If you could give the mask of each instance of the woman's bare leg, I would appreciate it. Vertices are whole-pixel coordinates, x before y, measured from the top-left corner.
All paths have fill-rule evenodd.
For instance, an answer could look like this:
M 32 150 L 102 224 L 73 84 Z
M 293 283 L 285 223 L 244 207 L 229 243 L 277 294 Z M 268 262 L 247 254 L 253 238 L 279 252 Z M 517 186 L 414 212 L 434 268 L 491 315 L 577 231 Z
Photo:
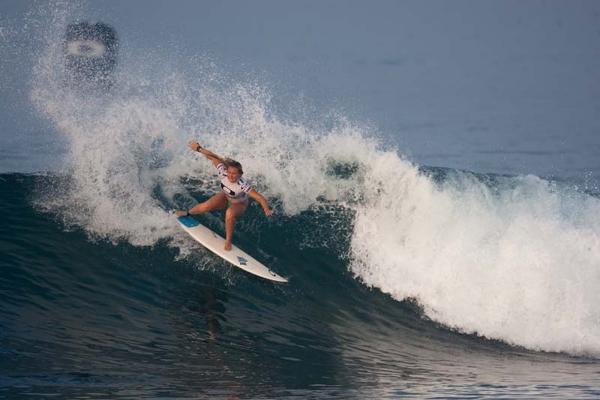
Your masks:
M 224 209 L 227 204 L 227 200 L 225 195 L 223 192 L 219 192 L 207 200 L 203 202 L 198 204 L 189 210 L 189 214 L 199 214 L 216 210 Z M 183 211 L 179 211 L 175 213 L 179 216 L 185 215 L 187 213 Z
M 225 243 L 224 250 L 228 251 L 231 250 L 232 245 L 232 241 L 233 231 L 237 217 L 243 215 L 248 205 L 247 201 L 236 203 L 231 203 L 229 208 L 227 210 L 225 215 L 226 235 L 226 239 Z

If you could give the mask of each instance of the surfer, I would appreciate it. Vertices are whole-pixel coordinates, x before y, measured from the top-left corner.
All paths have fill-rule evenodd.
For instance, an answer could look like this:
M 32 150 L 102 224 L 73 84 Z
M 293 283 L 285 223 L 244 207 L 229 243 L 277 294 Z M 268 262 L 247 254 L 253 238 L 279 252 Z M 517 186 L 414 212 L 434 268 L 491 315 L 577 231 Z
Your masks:
M 176 211 L 176 216 L 182 216 L 199 214 L 216 210 L 226 209 L 225 217 L 226 235 L 224 250 L 231 250 L 233 231 L 236 219 L 244 214 L 249 203 L 248 196 L 256 200 L 261 206 L 266 216 L 271 216 L 273 212 L 269 207 L 268 203 L 265 197 L 258 192 L 242 177 L 243 173 L 242 165 L 237 161 L 219 156 L 207 149 L 202 147 L 197 141 L 190 141 L 188 145 L 191 149 L 200 153 L 210 160 L 218 171 L 221 181 L 220 180 L 221 191 L 205 201 L 185 211 L 181 210 Z

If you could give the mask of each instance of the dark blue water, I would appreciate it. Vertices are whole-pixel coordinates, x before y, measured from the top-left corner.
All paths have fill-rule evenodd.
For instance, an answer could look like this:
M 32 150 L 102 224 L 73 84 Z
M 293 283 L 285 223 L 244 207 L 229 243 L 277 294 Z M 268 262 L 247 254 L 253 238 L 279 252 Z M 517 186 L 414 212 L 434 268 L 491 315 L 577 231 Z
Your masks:
M 52 184 L 53 177 L 11 174 L 0 177 L 3 222 L 0 232 L 1 259 L 0 302 L 2 396 L 6 398 L 34 397 L 91 398 L 389 398 L 405 396 L 482 397 L 598 397 L 600 364 L 593 358 L 536 352 L 498 342 L 457 333 L 426 318 L 418 305 L 410 301 L 398 302 L 377 290 L 370 290 L 353 277 L 340 253 L 348 244 L 342 239 L 337 248 L 297 246 L 305 231 L 319 230 L 313 225 L 331 225 L 330 216 L 310 212 L 273 225 L 257 221 L 262 251 L 268 253 L 272 268 L 292 278 L 288 285 L 275 285 L 232 269 L 209 254 L 202 262 L 193 257 L 176 260 L 177 251 L 160 242 L 148 248 L 90 239 L 81 229 L 68 229 L 55 217 L 31 205 L 37 187 Z M 246 218 L 259 220 L 258 209 Z M 253 236 L 242 229 L 241 237 Z
M 600 215 L 597 66 L 598 2 L 382 2 L 375 6 L 354 2 L 280 4 L 272 1 L 203 3 L 33 3 L 8 1 L 0 5 L 0 215 L 0 398 L 466 398 L 599 398 L 600 390 Z M 209 162 L 185 147 L 189 139 L 242 162 L 248 180 L 268 198 L 276 214 L 268 220 L 254 203 L 236 226 L 235 243 L 291 282 L 275 285 L 231 267 L 193 241 L 179 227 L 170 209 L 189 207 L 213 194 L 218 185 Z M 121 45 L 114 87 L 107 91 L 85 91 L 65 86 L 63 38 L 67 23 L 99 19 L 116 27 Z M 216 232 L 223 233 L 223 214 L 219 212 L 197 218 Z

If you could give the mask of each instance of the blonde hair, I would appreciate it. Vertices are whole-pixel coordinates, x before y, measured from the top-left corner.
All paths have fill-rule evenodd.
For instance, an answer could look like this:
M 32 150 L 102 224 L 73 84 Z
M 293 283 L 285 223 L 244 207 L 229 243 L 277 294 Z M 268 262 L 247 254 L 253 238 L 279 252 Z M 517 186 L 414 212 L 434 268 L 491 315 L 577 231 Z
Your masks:
M 230 158 L 226 158 L 224 161 L 225 166 L 228 168 L 228 167 L 232 167 L 236 168 L 239 172 L 241 174 L 243 174 L 243 169 L 241 163 L 240 163 L 237 161 Z

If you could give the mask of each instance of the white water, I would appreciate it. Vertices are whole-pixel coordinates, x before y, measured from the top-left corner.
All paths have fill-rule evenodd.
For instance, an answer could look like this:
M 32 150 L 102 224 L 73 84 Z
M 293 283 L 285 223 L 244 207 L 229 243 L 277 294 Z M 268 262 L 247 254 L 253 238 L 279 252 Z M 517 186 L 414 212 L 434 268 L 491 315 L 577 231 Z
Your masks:
M 506 179 L 505 184 L 491 188 L 462 174 L 440 186 L 391 157 L 385 166 L 374 166 L 373 174 L 389 184 L 369 205 L 360 209 L 355 222 L 352 250 L 354 261 L 351 268 L 366 284 L 376 287 L 398 299 L 414 298 L 421 304 L 430 318 L 464 332 L 477 334 L 538 350 L 567 352 L 577 354 L 600 354 L 600 209 L 599 199 L 563 191 L 533 176 Z
M 48 189 L 45 205 L 97 237 L 127 241 L 136 245 L 150 245 L 175 236 L 179 229 L 164 208 L 189 206 L 193 200 L 173 201 L 175 194 L 186 194 L 185 177 L 197 178 L 195 189 L 209 194 L 215 187 L 211 164 L 184 146 L 192 138 L 217 153 L 238 159 L 257 188 L 271 199 L 279 199 L 278 213 L 292 216 L 319 203 L 321 198 L 355 209 L 350 267 L 359 279 L 399 299 L 416 298 L 429 317 L 453 328 L 533 349 L 600 355 L 600 202 L 595 198 L 562 189 L 533 176 L 504 178 L 490 186 L 467 174 L 455 172 L 439 185 L 392 149 L 383 149 L 367 130 L 340 117 L 322 116 L 322 123 L 302 120 L 300 108 L 297 120 L 281 118 L 271 108 L 268 90 L 251 82 L 237 82 L 226 79 L 208 62 L 181 60 L 194 65 L 196 73 L 190 76 L 172 66 L 150 70 L 145 64 L 164 65 L 161 54 L 148 54 L 120 67 L 118 92 L 102 98 L 74 93 L 62 87 L 60 36 L 69 14 L 62 10 L 55 15 L 52 32 L 45 32 L 48 43 L 35 68 L 31 94 L 33 103 L 67 141 L 69 156 L 64 171 L 71 177 L 69 186 Z M 359 164 L 358 171 L 345 180 L 330 173 L 331 162 Z M 162 204 L 164 197 L 173 204 Z

